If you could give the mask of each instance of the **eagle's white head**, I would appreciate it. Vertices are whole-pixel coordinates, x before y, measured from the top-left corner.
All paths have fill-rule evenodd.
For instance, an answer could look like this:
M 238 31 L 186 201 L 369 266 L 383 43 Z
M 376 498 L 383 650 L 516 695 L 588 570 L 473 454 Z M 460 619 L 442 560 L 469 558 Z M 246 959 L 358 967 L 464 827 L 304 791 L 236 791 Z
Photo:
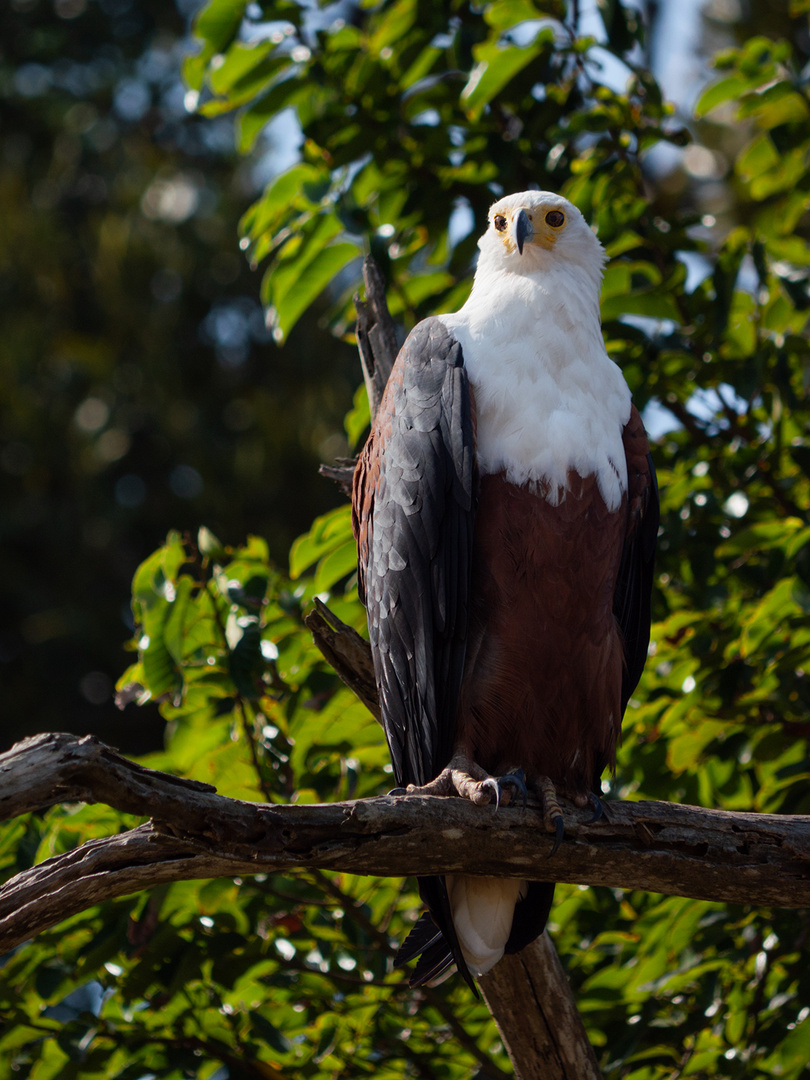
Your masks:
M 480 254 L 478 275 L 503 272 L 525 275 L 561 268 L 580 274 L 599 289 L 606 256 L 602 246 L 578 209 L 562 195 L 544 191 L 527 191 L 506 196 L 492 205 L 489 212 L 489 227 L 479 242 Z
M 480 254 L 470 297 L 460 311 L 440 318 L 458 339 L 476 399 L 478 464 L 482 473 L 504 472 L 512 484 L 539 483 L 549 492 L 545 497 L 554 503 L 564 497 L 571 469 L 583 477 L 595 474 L 606 505 L 612 511 L 619 507 L 627 483 L 622 431 L 630 416 L 631 395 L 620 370 L 608 357 L 600 328 L 600 290 L 605 251 L 578 209 L 563 196 L 543 191 L 528 191 L 501 198 L 490 208 L 488 229 L 479 242 Z

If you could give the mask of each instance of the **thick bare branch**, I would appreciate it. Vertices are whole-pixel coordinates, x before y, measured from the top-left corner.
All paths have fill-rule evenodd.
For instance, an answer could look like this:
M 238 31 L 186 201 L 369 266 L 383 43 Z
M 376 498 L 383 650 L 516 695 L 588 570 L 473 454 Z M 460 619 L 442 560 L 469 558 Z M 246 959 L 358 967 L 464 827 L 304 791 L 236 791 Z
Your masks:
M 368 256 L 364 261 L 363 272 L 366 295 L 365 302 L 355 295 L 355 305 L 357 313 L 356 335 L 372 419 L 375 415 L 398 351 L 396 326 L 389 313 L 385 293 L 385 282 L 379 267 L 372 257 Z
M 537 808 L 476 807 L 464 800 L 429 797 L 383 797 L 333 804 L 268 806 L 224 798 L 205 785 L 181 780 L 131 763 L 93 738 L 47 735 L 29 739 L 0 757 L 3 817 L 64 801 L 100 801 L 124 811 L 150 814 L 154 821 L 128 833 L 93 842 L 20 873 L 0 889 L 0 952 L 100 900 L 144 889 L 160 882 L 312 867 L 353 873 L 396 876 L 457 872 L 643 889 L 710 900 L 789 907 L 810 905 L 810 819 L 706 810 L 658 802 L 609 804 L 609 820 L 588 823 L 589 811 L 566 806 L 566 839 L 552 860 L 548 858 L 551 843 Z
M 479 985 L 500 1031 L 515 1069 L 516 1080 L 533 1080 L 540 1075 L 546 1080 L 600 1080 L 601 1073 L 556 950 L 547 933 L 543 933 L 537 940 L 513 956 L 506 956 L 487 974 L 479 978 Z
M 64 733 L 48 733 L 25 739 L 0 756 L 0 821 L 62 803 L 80 802 L 103 803 L 123 812 L 169 820 L 180 829 L 213 837 L 253 828 L 257 809 L 254 804 L 224 799 L 210 785 L 149 769 L 127 759 L 92 736 L 80 737 Z
M 354 298 L 357 315 L 356 336 L 372 420 L 375 416 L 398 351 L 397 328 L 387 308 L 384 277 L 376 261 L 369 255 L 364 259 L 363 272 L 366 300 L 361 300 L 358 293 Z M 352 480 L 356 459 L 341 459 L 331 464 L 322 464 L 319 469 L 321 475 L 336 482 L 347 496 L 351 496 Z
M 356 336 L 372 420 L 375 416 L 398 351 L 397 328 L 388 310 L 385 292 L 385 281 L 378 265 L 370 255 L 364 260 L 363 271 L 366 299 L 362 301 L 357 294 L 354 299 L 357 314 Z M 322 475 L 336 482 L 347 495 L 351 495 L 352 479 L 356 460 L 338 459 L 334 464 L 321 464 L 319 471 Z
M 312 633 L 314 641 L 328 662 L 347 686 L 356 694 L 378 721 L 380 720 L 380 709 L 369 643 L 351 627 L 344 623 L 319 600 L 315 600 L 315 609 L 305 617 L 305 623 Z

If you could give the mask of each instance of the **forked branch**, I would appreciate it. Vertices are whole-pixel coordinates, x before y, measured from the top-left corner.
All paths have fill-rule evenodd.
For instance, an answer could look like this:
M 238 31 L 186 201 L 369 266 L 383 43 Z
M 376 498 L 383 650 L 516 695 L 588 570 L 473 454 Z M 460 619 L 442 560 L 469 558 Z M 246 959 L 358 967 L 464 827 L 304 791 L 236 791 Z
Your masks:
M 460 872 L 641 889 L 711 900 L 788 907 L 810 905 L 810 818 L 713 811 L 658 802 L 609 803 L 608 819 L 588 824 L 589 811 L 566 806 L 566 838 L 553 859 L 548 858 L 551 845 L 538 808 L 476 807 L 462 799 L 386 796 L 344 803 L 305 805 L 259 804 L 224 798 L 207 786 L 135 765 L 93 738 L 51 733 L 25 740 L 0 757 L 0 817 L 8 818 L 63 802 L 102 802 L 122 811 L 151 816 L 151 821 L 131 831 L 88 843 L 20 873 L 0 888 L 0 953 L 57 922 L 100 901 L 170 881 L 286 870 L 299 867 L 388 876 Z

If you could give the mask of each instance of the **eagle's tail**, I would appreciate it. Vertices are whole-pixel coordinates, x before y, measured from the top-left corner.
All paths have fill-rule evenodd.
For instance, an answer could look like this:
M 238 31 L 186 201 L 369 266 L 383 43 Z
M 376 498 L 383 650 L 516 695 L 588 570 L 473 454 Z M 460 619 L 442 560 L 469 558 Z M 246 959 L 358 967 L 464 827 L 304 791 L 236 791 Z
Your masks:
M 452 951 L 443 934 L 437 927 L 429 912 L 425 912 L 419 919 L 397 952 L 394 963 L 397 968 L 419 956 L 418 962 L 409 980 L 411 986 L 415 987 L 436 982 L 449 971 L 454 962 Z
M 468 967 L 475 976 L 485 974 L 500 960 L 504 953 L 511 934 L 513 919 L 518 902 L 526 897 L 529 884 L 516 879 L 461 875 L 448 875 L 446 881 L 453 921 L 461 950 Z
M 395 966 L 401 966 L 418 956 L 418 962 L 408 982 L 413 987 L 438 982 L 455 963 L 459 972 L 476 995 L 477 993 L 473 978 L 465 962 L 454 927 L 445 878 L 438 876 L 417 878 L 421 896 L 429 910 L 419 919 L 399 950 L 394 960 Z
M 450 970 L 454 962 L 465 979 L 475 991 L 471 973 L 484 974 L 493 967 L 504 953 L 516 953 L 542 933 L 552 904 L 554 889 L 553 884 L 463 875 L 449 875 L 445 878 L 420 879 L 420 890 L 432 909 L 419 919 L 396 955 L 395 966 L 400 966 L 419 956 L 410 980 L 413 987 L 439 982 Z M 438 891 L 445 902 L 437 906 L 435 897 L 426 895 Z M 439 929 L 439 923 L 447 924 L 447 929 Z

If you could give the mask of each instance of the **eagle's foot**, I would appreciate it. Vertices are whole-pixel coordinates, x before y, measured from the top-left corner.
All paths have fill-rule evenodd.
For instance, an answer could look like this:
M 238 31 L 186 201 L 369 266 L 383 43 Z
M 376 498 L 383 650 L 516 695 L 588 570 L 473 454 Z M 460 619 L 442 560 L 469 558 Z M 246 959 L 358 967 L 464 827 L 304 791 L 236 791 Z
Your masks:
M 450 763 L 445 771 L 449 772 L 453 793 L 472 802 L 476 805 L 488 805 L 494 800 L 497 808 L 501 800 L 501 792 L 497 781 L 465 754 L 458 753 L 453 756 Z
M 493 777 L 465 755 L 457 754 L 452 760 L 449 767 L 455 791 L 458 795 L 471 801 L 477 805 L 486 805 L 494 801 L 497 810 L 501 805 L 510 805 L 516 798 L 520 798 L 523 806 L 527 805 L 528 795 L 524 771 L 518 768 L 498 777 Z
M 557 797 L 556 789 L 550 778 L 545 776 L 537 778 L 536 787 L 542 801 L 544 823 L 547 831 L 554 834 L 553 845 L 548 857 L 552 857 L 558 849 L 564 837 L 565 827 L 563 816 Z
M 514 787 L 515 797 L 519 796 L 523 807 L 526 807 L 528 800 L 528 790 L 525 781 L 525 774 L 522 768 L 521 768 L 497 778 L 496 782 L 499 792 L 499 801 L 503 801 L 505 805 L 512 801 L 513 794 L 509 789 Z
M 390 790 L 387 794 L 391 796 L 397 796 L 414 794 L 419 795 L 427 795 L 450 796 L 455 794 L 449 768 L 446 768 L 435 778 L 424 785 L 409 784 L 405 787 L 398 787 Z
M 455 755 L 447 767 L 432 780 L 423 785 L 408 784 L 406 788 L 396 788 L 387 793 L 392 796 L 407 794 L 444 796 L 460 796 L 468 799 L 478 805 L 487 805 L 494 799 L 498 802 L 500 795 L 496 781 L 484 770 L 462 755 Z
M 488 805 L 494 801 L 497 809 L 501 804 L 508 805 L 517 793 L 525 807 L 528 796 L 523 770 L 518 769 L 501 777 L 493 777 L 464 754 L 456 754 L 446 768 L 434 779 L 423 785 L 409 785 L 405 788 L 393 788 L 388 794 L 393 796 L 407 794 L 450 796 L 459 796 L 467 799 L 477 805 Z

